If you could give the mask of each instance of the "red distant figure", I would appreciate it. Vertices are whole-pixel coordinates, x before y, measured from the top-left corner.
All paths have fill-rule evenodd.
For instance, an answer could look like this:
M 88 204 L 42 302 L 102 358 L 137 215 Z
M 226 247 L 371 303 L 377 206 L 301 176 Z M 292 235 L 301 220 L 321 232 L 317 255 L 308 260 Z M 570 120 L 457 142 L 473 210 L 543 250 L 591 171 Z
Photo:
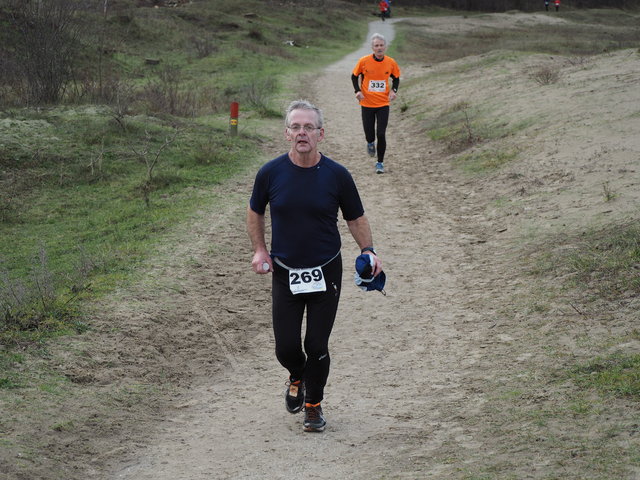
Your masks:
M 388 8 L 389 8 L 388 3 L 384 0 L 379 1 L 380 16 L 383 22 L 384 21 L 386 16 L 387 16 Z
M 559 11 L 560 1 L 561 0 L 554 0 L 555 8 L 556 11 Z

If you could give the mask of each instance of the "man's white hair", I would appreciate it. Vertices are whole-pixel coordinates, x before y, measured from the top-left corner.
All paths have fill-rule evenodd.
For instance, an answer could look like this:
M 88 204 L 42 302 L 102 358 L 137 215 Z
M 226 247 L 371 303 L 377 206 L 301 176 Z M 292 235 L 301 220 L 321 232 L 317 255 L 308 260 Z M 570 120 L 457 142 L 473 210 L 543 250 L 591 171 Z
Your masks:
M 383 35 L 378 33 L 374 33 L 371 37 L 371 44 L 373 45 L 374 41 L 379 39 L 380 40 L 386 45 L 386 40 L 384 36 Z
M 295 110 L 308 110 L 313 111 L 316 113 L 318 121 L 318 125 L 315 125 L 319 128 L 323 128 L 323 114 L 321 110 L 310 102 L 306 100 L 294 100 L 289 106 L 286 111 L 285 120 L 285 126 L 289 128 L 289 120 L 291 112 Z

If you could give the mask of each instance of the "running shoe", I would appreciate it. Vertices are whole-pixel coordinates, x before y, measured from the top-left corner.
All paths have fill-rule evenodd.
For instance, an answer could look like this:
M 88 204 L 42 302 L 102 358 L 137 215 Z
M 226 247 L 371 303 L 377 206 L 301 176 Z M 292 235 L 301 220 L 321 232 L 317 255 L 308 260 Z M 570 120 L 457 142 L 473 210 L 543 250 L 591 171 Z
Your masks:
M 377 162 L 376 165 L 376 172 L 377 174 L 381 174 L 385 173 L 384 168 L 384 166 L 382 162 Z
M 326 421 L 323 415 L 322 409 L 320 403 L 315 404 L 305 403 L 305 416 L 303 426 L 305 432 L 320 432 L 324 431 L 326 425 Z
M 367 151 L 369 156 L 371 157 L 375 157 L 376 153 L 376 149 L 374 141 L 370 143 L 367 143 Z
M 304 382 L 301 380 L 292 381 L 291 379 L 286 382 L 287 388 L 285 395 L 285 405 L 288 412 L 293 414 L 297 413 L 301 411 L 304 404 L 304 394 L 305 396 L 304 387 Z

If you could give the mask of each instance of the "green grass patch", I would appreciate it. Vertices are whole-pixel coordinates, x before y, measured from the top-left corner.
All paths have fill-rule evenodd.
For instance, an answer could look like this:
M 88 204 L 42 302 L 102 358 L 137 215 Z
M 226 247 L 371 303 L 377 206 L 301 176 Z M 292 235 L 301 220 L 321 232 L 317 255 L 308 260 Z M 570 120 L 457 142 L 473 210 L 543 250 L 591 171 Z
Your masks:
M 461 101 L 449 107 L 437 115 L 429 118 L 425 123 L 425 128 L 430 139 L 437 142 L 442 142 L 446 143 L 449 151 L 453 153 L 463 150 L 481 141 L 481 139 L 477 133 L 476 111 L 466 102 Z
M 531 274 L 565 278 L 562 287 L 576 289 L 583 294 L 583 298 L 600 299 L 612 301 L 635 297 L 640 294 L 640 222 L 633 220 L 620 224 L 615 224 L 587 230 L 578 235 L 563 235 L 550 241 L 553 249 L 546 248 L 538 251 L 535 255 L 537 259 L 532 265 Z
M 566 256 L 565 265 L 574 272 L 576 281 L 585 288 L 596 291 L 604 298 L 614 299 L 629 295 L 635 296 L 640 293 L 640 222 L 634 221 L 629 223 L 598 230 L 592 230 L 585 233 L 572 252 Z
M 628 397 L 640 400 L 640 354 L 618 354 L 597 357 L 582 365 L 578 365 L 571 370 L 571 376 L 580 387 L 586 389 L 594 389 L 602 393 L 612 394 L 616 396 Z
M 490 173 L 500 168 L 514 159 L 518 155 L 514 152 L 503 152 L 499 151 L 485 150 L 461 155 L 453 162 L 466 173 L 470 175 L 478 175 Z
M 20 387 L 20 379 L 16 372 L 16 368 L 24 363 L 24 354 L 4 350 L 0 350 L 0 376 L 0 389 L 10 389 Z
M 9 389 L 20 388 L 21 384 L 17 375 L 15 374 L 12 374 L 0 377 L 0 389 Z
M 26 140 L 34 125 L 40 126 L 41 140 L 30 138 L 35 145 L 26 146 L 11 137 L 12 129 L 0 129 L 1 151 L 8 160 L 2 164 L 17 180 L 10 184 L 10 209 L 5 209 L 0 235 L 13 240 L 0 245 L 0 337 L 14 339 L 15 330 L 29 330 L 33 339 L 44 332 L 77 331 L 74 303 L 90 290 L 94 295 L 107 291 L 129 274 L 151 253 L 162 238 L 204 202 L 212 199 L 206 188 L 222 182 L 248 165 L 258 155 L 257 139 L 227 136 L 226 132 L 194 122 L 181 121 L 179 125 L 158 119 L 129 119 L 125 130 L 108 119 L 91 115 L 71 116 L 65 111 L 55 110 L 40 114 L 36 123 L 22 119 Z M 150 180 L 146 160 L 158 160 Z M 175 141 L 163 149 L 166 139 L 175 136 Z
M 503 119 L 488 118 L 479 108 L 471 106 L 467 101 L 461 101 L 448 107 L 441 112 L 428 117 L 424 121 L 424 129 L 431 140 L 445 144 L 448 152 L 453 154 L 462 152 L 474 146 L 504 137 L 517 130 L 526 128 L 526 123 L 520 123 L 511 127 Z M 487 169 L 490 163 L 503 163 L 509 160 L 516 153 L 489 153 L 475 154 L 471 157 L 463 159 L 463 163 L 479 166 L 484 163 Z M 494 156 L 493 160 L 489 157 Z
M 86 327 L 79 316 L 78 302 L 107 291 L 131 275 L 167 233 L 187 217 L 203 202 L 212 200 L 206 188 L 219 183 L 243 168 L 257 156 L 257 137 L 229 137 L 224 130 L 217 130 L 201 123 L 182 121 L 178 124 L 155 118 L 131 117 L 123 128 L 107 116 L 98 116 L 94 112 L 55 109 L 41 113 L 25 112 L 0 126 L 2 165 L 9 172 L 0 235 L 13 241 L 0 243 L 0 341 L 5 344 L 40 343 L 49 336 L 84 331 Z M 151 180 L 144 159 L 158 159 Z M 163 142 L 177 132 L 175 141 L 162 151 Z

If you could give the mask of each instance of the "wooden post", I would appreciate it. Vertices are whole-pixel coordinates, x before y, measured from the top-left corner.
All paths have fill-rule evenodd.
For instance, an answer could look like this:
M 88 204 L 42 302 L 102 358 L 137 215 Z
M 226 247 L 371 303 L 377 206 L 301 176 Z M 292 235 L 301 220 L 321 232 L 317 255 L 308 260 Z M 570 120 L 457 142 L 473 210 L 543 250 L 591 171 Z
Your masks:
M 238 122 L 239 110 L 239 106 L 238 102 L 232 102 L 230 108 L 230 136 L 237 136 Z

